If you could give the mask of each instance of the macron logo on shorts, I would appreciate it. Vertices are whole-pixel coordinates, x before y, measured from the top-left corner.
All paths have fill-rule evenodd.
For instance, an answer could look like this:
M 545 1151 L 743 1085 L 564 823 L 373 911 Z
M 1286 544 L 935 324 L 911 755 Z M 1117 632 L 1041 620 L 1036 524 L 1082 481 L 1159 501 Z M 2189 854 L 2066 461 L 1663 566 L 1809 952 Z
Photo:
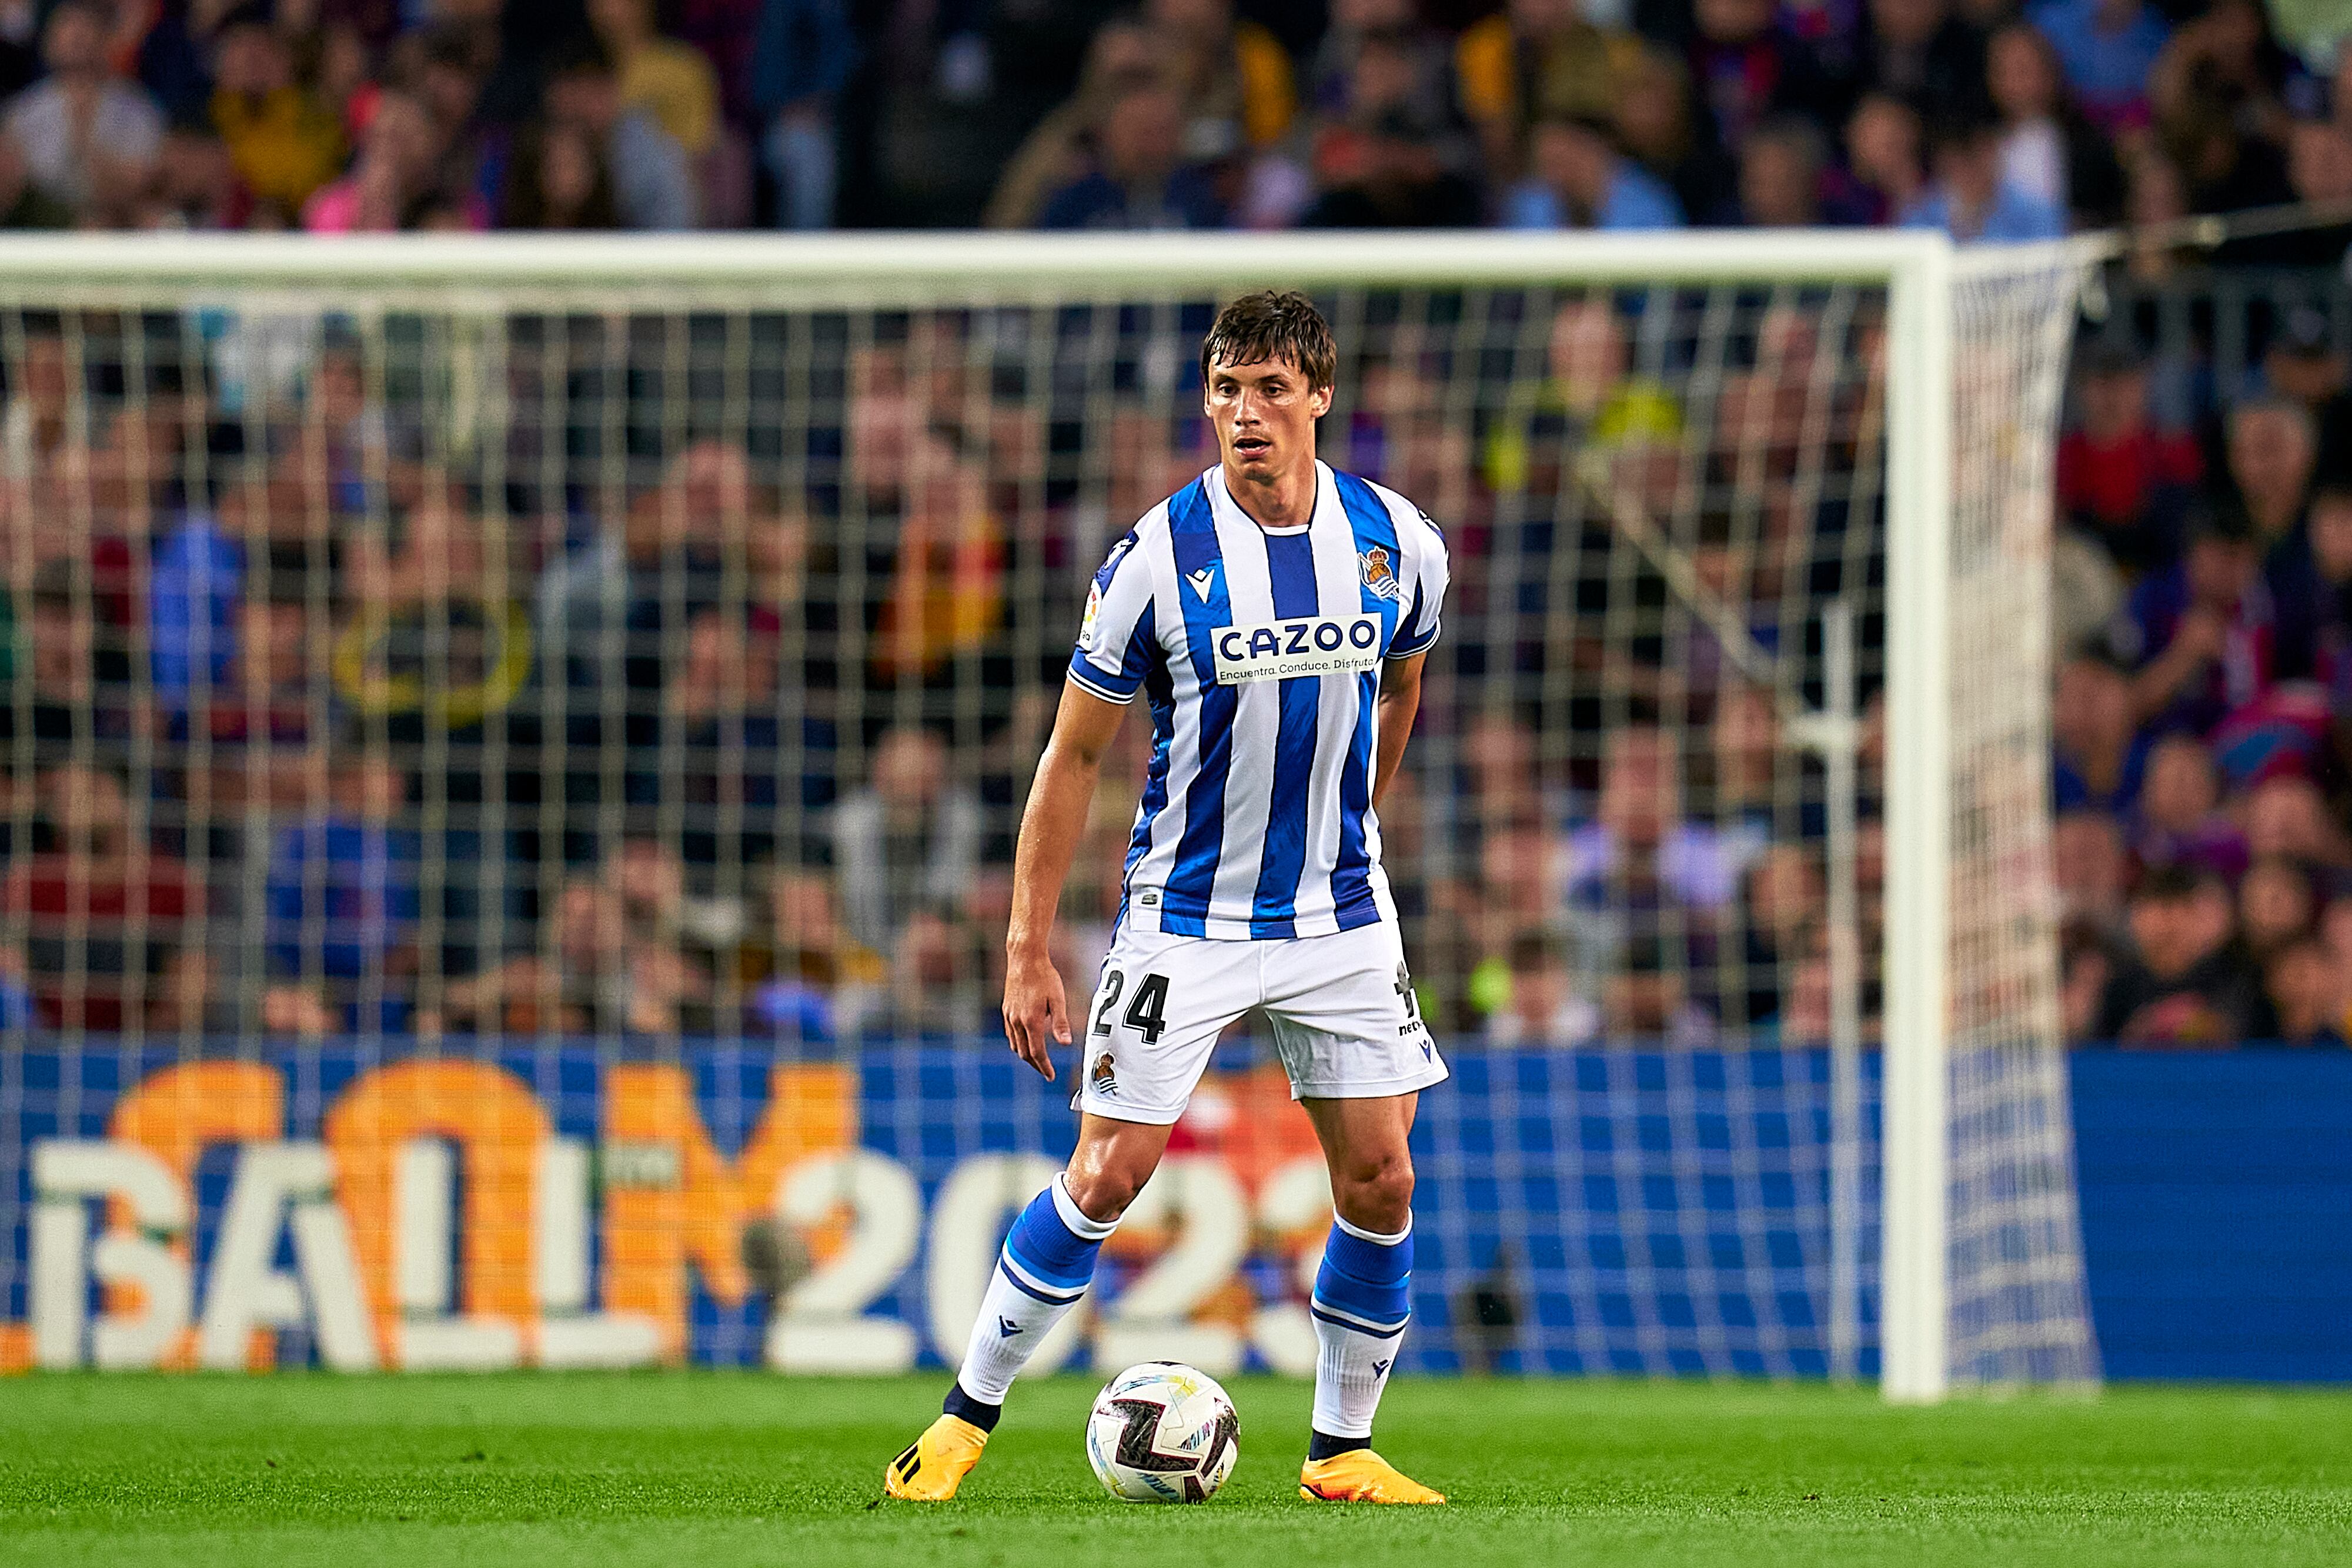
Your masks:
M 1345 617 L 1307 618 L 1216 630 L 1211 643 L 1216 683 L 1228 686 L 1272 679 L 1317 676 L 1372 669 L 1380 662 L 1383 626 L 1380 615 L 1366 613 Z

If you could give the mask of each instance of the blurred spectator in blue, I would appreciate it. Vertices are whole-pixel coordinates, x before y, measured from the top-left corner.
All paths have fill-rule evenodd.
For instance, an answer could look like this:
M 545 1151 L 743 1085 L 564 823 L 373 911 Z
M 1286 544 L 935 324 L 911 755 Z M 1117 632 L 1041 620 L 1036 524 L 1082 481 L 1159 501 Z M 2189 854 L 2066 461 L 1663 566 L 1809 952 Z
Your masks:
M 2136 801 L 2146 760 L 2146 744 L 2136 733 L 2130 675 L 2113 661 L 2094 654 L 2069 659 L 2058 673 L 2053 708 L 2053 754 L 2052 774 L 2054 810 L 2061 814 L 2084 809 L 2113 812 L 2127 811 Z
M 2092 123 L 2111 134 L 2145 129 L 2149 120 L 2147 81 L 2170 32 L 2156 7 L 2139 0 L 2042 0 L 2028 8 L 2029 19 L 2052 41 L 2074 99 Z
M 1809 47 L 1782 24 L 1774 0 L 1696 0 L 1694 10 L 1696 31 L 1690 48 L 1690 66 L 1697 97 L 1712 118 L 1713 139 L 1723 151 L 1739 147 L 1754 126 L 1776 112 L 1818 113 L 1838 102 L 1841 95 Z
M 1587 228 L 1600 230 L 1675 229 L 1684 225 L 1684 213 L 1671 188 L 1619 152 L 1611 123 L 1595 116 L 1551 116 L 1538 122 L 1529 136 L 1528 176 L 1510 190 L 1503 201 L 1503 226 L 1530 229 Z
M 422 838 L 399 821 L 406 803 L 405 776 L 382 750 L 362 742 L 344 751 L 331 763 L 327 807 L 281 831 L 272 851 L 265 896 L 267 954 L 274 978 L 325 998 L 331 1009 L 370 1001 L 390 1003 L 415 970 L 416 929 L 421 912 Z M 364 1028 L 376 1020 L 353 1014 Z
M 1816 122 L 1805 116 L 1777 113 L 1758 124 L 1741 143 L 1738 173 L 1739 223 L 1756 227 L 1807 227 L 1823 222 L 1822 177 L 1828 161 L 1826 145 Z
M 2177 865 L 2156 869 L 2145 878 L 2131 900 L 2129 919 L 2134 952 L 2121 971 L 2108 979 L 2093 1028 L 2097 1039 L 2121 1043 L 2189 1049 L 2231 1047 L 2249 1037 L 2260 999 L 2254 978 L 2232 940 L 2234 922 L 2231 897 L 2222 879 L 2209 870 Z
M 1684 816 L 1681 776 L 1673 740 L 1652 726 L 1628 725 L 1611 731 L 1604 743 L 1600 788 L 1592 820 L 1574 831 L 1570 841 L 1569 891 L 1572 902 L 1590 910 L 1623 906 L 1629 899 L 1664 910 L 1714 911 L 1727 907 L 1736 896 L 1742 865 L 1716 831 Z
M 2321 486 L 2311 497 L 2303 528 L 2275 552 L 2267 573 L 2276 604 L 2278 666 L 2283 678 L 2315 680 L 2329 691 L 2336 712 L 2352 715 L 2352 482 L 2334 480 Z
M 2012 243 L 2063 237 L 2068 228 L 2063 212 L 2055 205 L 2007 181 L 2002 173 L 2000 132 L 1989 120 L 1963 119 L 1946 123 L 1937 132 L 1933 160 L 1935 179 L 1903 217 L 1904 226 L 1942 229 L 1958 242 Z
M 755 988 L 746 1004 L 748 1030 L 826 1043 L 856 1031 L 878 1004 L 887 969 L 881 956 L 851 943 L 843 929 L 833 880 L 821 869 L 787 864 L 773 871 L 767 888 L 772 954 L 769 977 Z
M 2124 193 L 2123 174 L 2108 135 L 2087 122 L 2066 91 L 2056 53 L 2047 36 L 2026 22 L 2014 22 L 1995 31 L 1987 48 L 1987 76 L 1990 104 L 2001 125 L 2000 168 L 2003 180 L 2071 214 L 2079 225 L 2110 225 L 2120 215 Z
M 2137 664 L 2134 685 L 2134 709 L 2140 723 L 2207 734 L 2231 712 L 2265 694 L 2273 681 L 2274 628 L 2271 599 L 2260 571 L 2261 551 L 2245 518 L 2232 510 L 2203 513 L 2179 563 L 2141 581 L 2129 597 L 2124 630 Z
M 1468 227 L 1482 222 L 1482 201 L 1477 185 L 1445 166 L 1441 129 L 1409 111 L 1398 108 L 1383 112 L 1364 128 L 1361 170 L 1349 182 L 1326 190 L 1300 218 L 1306 228 L 1358 229 Z
M 216 455 L 211 462 L 212 506 L 192 505 L 158 542 L 149 579 L 149 637 L 152 676 L 158 698 L 167 708 L 185 712 L 194 685 L 215 686 L 226 683 L 235 659 L 235 634 L 244 587 L 247 527 L 252 498 L 245 483 L 242 461 Z
M 1111 102 L 1095 133 L 1093 170 L 1047 198 L 1037 225 L 1045 230 L 1143 230 L 1221 228 L 1226 217 L 1211 172 L 1183 162 L 1181 151 L 1184 105 L 1170 87 L 1150 84 L 1131 89 Z
M 1161 83 L 1166 69 L 1158 36 L 1147 20 L 1124 16 L 1106 22 L 1091 37 L 1075 91 L 1035 126 L 1003 167 L 982 219 L 983 225 L 992 229 L 1034 228 L 1046 199 L 1088 172 L 1094 133 L 1114 102 L 1134 89 Z
M 673 231 L 694 228 L 698 213 L 697 184 L 686 152 L 646 110 L 624 104 L 614 60 L 602 44 L 592 38 L 579 41 L 555 61 L 546 86 L 545 116 L 551 124 L 577 128 L 600 146 L 610 172 L 621 225 L 633 230 Z
M 763 0 L 750 64 L 751 104 L 763 120 L 760 154 L 776 187 L 775 227 L 811 231 L 829 227 L 833 220 L 838 162 L 835 114 L 838 97 L 857 60 L 857 48 L 840 0 Z
M 35 186 L 89 220 L 118 220 L 127 213 L 153 162 L 165 127 L 162 112 L 142 85 L 114 75 L 107 53 L 108 16 L 89 0 L 64 0 L 49 14 L 43 36 L 43 54 L 48 75 L 8 104 L 5 129 L 23 151 Z
M 974 791 L 951 779 L 948 749 L 939 737 L 919 727 L 902 726 L 887 731 L 873 752 L 870 784 L 847 793 L 833 812 L 833 854 L 845 926 L 852 938 L 873 952 L 894 952 L 900 930 L 919 908 L 958 906 L 979 871 L 984 825 L 982 806 Z

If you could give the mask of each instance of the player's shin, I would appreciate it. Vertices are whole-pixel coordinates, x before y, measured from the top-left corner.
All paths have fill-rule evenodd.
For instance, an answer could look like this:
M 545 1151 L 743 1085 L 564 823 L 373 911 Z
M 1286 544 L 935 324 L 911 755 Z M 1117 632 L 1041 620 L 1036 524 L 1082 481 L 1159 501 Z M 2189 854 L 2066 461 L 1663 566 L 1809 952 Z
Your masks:
M 1412 1246 L 1410 1226 L 1393 1236 L 1371 1232 L 1335 1218 L 1310 1304 L 1318 1346 L 1310 1460 L 1368 1446 L 1374 1416 L 1409 1318 Z
M 944 1409 L 986 1430 L 992 1427 L 1009 1385 L 1042 1340 L 1083 1295 L 1091 1280 L 1098 1249 L 1118 1223 L 1089 1219 L 1070 1197 L 1060 1176 L 1027 1206 L 1013 1225 L 988 1285 L 958 1378 Z

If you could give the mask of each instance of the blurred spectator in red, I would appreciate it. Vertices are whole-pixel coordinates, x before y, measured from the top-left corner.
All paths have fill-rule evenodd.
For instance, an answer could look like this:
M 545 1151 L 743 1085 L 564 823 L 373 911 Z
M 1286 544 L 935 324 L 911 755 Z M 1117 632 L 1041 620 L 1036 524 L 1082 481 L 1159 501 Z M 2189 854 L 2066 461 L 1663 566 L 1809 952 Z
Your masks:
M 2145 780 L 2133 820 L 2132 851 L 2140 866 L 2153 868 L 2177 864 L 2196 865 L 2232 881 L 2242 873 L 2248 859 L 2245 835 L 2219 809 L 2219 785 L 2213 760 L 2204 743 L 2191 735 L 2176 733 L 2158 742 L 2147 754 Z
M 2129 919 L 2135 950 L 2129 962 L 2108 981 L 2093 1030 L 2097 1039 L 2135 1045 L 2210 1049 L 2242 1041 L 2254 1022 L 2260 998 L 2255 980 L 2232 942 L 2232 904 L 2225 883 L 2210 871 L 2178 865 L 2157 868 L 2146 877 L 2131 900 Z
M 88 221 L 118 222 L 127 213 L 155 157 L 164 127 L 161 111 L 142 85 L 115 74 L 106 55 L 106 14 L 90 0 L 62 0 L 49 15 L 42 38 L 47 76 L 8 103 L 4 128 L 23 151 L 35 186 Z
M 2079 357 L 2074 384 L 2079 421 L 2060 441 L 2056 479 L 2059 507 L 2069 521 L 2096 538 L 2121 569 L 2135 574 L 2168 565 L 2177 557 L 2195 486 L 2201 476 L 2202 460 L 2194 439 L 2185 433 L 2160 431 L 2150 415 L 2147 363 L 2133 349 L 2104 340 L 2090 345 Z
M 617 67 L 619 97 L 625 108 L 645 110 L 692 160 L 704 157 L 716 145 L 719 131 L 719 96 L 717 79 L 707 56 L 689 46 L 661 35 L 653 0 L 587 0 L 586 7 L 591 26 Z
M 222 25 L 215 42 L 215 91 L 209 107 L 212 120 L 247 192 L 277 214 L 276 227 L 292 224 L 311 194 L 341 172 L 346 151 L 340 124 L 296 81 L 294 59 L 287 41 L 258 9 L 236 12 Z
M 1223 227 L 1224 214 L 1213 174 L 1204 168 L 1185 163 L 1181 157 L 1183 104 L 1172 88 L 1157 84 L 1133 87 L 1110 103 L 1095 132 L 1091 171 L 1046 197 L 1037 225 L 1047 230 L 1151 230 Z
M 1502 226 L 1525 229 L 1654 230 L 1682 227 L 1685 214 L 1671 188 L 1619 151 L 1612 124 L 1606 118 L 1550 115 L 1538 121 L 1529 134 L 1528 178 L 1512 187 L 1503 198 Z
M 765 0 L 760 9 L 750 64 L 751 100 L 765 124 L 759 150 L 772 178 L 776 182 L 775 227 L 796 230 L 823 229 L 832 224 L 837 177 L 836 102 L 856 65 L 858 48 L 840 0 Z
M 111 1031 L 144 1027 L 149 1004 L 160 996 L 172 957 L 185 942 L 202 940 L 194 925 L 203 915 L 202 890 L 178 862 L 152 849 L 133 819 L 122 779 L 109 768 L 76 762 L 52 768 L 38 779 L 32 856 L 16 865 L 5 884 L 5 911 L 24 933 L 28 981 L 47 1027 Z
M 2260 548 L 2245 517 L 2233 512 L 2211 512 L 2198 518 L 2179 564 L 2144 579 L 2131 593 L 2126 613 L 2138 666 L 2134 684 L 2134 709 L 2142 724 L 2209 732 L 2230 713 L 2266 693 L 2273 676 L 2273 620 L 2269 593 L 2260 570 Z
M 1507 975 L 1507 998 L 1484 1022 L 1486 1043 L 1501 1048 L 1556 1049 L 1588 1042 L 1599 1032 L 1601 1012 L 1591 1000 L 1578 994 L 1570 968 L 1568 943 L 1559 935 L 1543 927 L 1529 927 L 1512 936 L 1504 959 Z
M 620 226 L 612 178 L 598 144 L 583 128 L 570 124 L 536 121 L 515 139 L 508 163 L 506 190 L 499 214 L 499 227 L 513 230 L 571 230 L 610 231 Z
M 419 220 L 446 194 L 440 161 L 444 141 L 425 100 L 409 91 L 388 88 L 378 95 L 352 172 L 316 192 L 303 207 L 303 227 L 313 233 L 392 232 L 418 226 Z M 469 209 L 478 203 L 470 194 L 457 199 Z M 488 226 L 485 212 L 474 227 Z
M 2028 8 L 2032 23 L 2050 38 L 2062 64 L 2068 86 L 2090 121 L 2112 134 L 2143 128 L 2148 122 L 2147 81 L 2169 33 L 2163 19 L 2145 0 L 2042 0 Z
M 2144 746 L 2137 745 L 2129 674 L 2110 660 L 2088 655 L 2069 660 L 2058 672 L 2053 711 L 2053 810 L 2063 813 L 2084 808 L 2116 813 L 2128 810 L 2136 800 L 2147 758 Z
M 551 124 L 580 129 L 600 146 L 614 184 L 614 198 L 623 227 L 639 230 L 685 230 L 696 225 L 698 206 L 696 184 L 685 150 L 646 111 L 624 102 L 614 60 L 601 44 L 587 39 L 559 57 L 551 70 L 545 95 L 546 118 Z

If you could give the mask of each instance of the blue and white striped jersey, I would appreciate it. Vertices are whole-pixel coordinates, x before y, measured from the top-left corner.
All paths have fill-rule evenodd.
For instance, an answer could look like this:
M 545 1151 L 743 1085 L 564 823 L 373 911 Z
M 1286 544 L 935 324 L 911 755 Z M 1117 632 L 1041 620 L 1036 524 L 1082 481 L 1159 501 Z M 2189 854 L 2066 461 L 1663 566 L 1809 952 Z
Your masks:
M 1321 464 L 1312 521 L 1286 529 L 1264 529 L 1234 503 L 1215 466 L 1150 512 L 1110 550 L 1089 595 L 1069 677 L 1091 695 L 1124 704 L 1142 690 L 1152 712 L 1155 742 L 1126 865 L 1120 921 L 1169 935 L 1263 940 L 1330 934 L 1394 918 L 1370 798 L 1381 661 L 1425 652 L 1437 638 L 1448 565 L 1441 531 L 1402 496 Z

